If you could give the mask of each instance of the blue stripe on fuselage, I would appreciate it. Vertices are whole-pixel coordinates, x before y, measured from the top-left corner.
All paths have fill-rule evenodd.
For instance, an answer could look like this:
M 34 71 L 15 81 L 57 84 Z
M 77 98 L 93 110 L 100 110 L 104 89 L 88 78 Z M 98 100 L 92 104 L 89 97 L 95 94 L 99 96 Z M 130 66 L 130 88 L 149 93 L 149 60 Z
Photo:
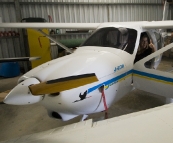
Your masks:
M 126 76 L 127 76 L 133 72 L 133 70 L 129 70 L 129 71 L 122 74 L 109 80 L 99 84 L 93 87 L 88 89 L 88 93 L 89 93 L 97 89 L 103 85 L 105 85 L 105 86 L 117 81 L 125 77 Z

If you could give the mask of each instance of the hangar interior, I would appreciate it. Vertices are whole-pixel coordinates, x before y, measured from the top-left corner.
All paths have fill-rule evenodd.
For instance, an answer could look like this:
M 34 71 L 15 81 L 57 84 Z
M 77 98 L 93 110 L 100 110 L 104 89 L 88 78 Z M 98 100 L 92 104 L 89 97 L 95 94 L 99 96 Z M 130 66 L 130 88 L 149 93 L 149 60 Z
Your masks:
M 163 6 L 164 0 L 107 0 L 88 0 L 84 1 L 80 0 L 34 0 L 2 0 L 0 3 L 0 22 L 4 23 L 17 22 L 36 22 L 33 20 L 42 20 L 42 22 L 67 23 L 92 23 L 115 22 L 140 21 L 162 21 Z M 0 59 L 7 58 L 21 57 L 38 56 L 45 57 L 41 63 L 34 63 L 23 61 L 17 62 L 20 71 L 16 76 L 11 75 L 3 76 L 3 71 L 1 62 L 0 81 L 0 92 L 12 89 L 17 83 L 18 78 L 32 68 L 53 59 L 59 58 L 70 53 L 64 50 L 50 41 L 45 39 L 42 35 L 32 36 L 35 35 L 31 29 L 22 29 L 0 28 Z M 0 125 L 1 129 L 0 134 L 0 141 L 6 140 L 21 136 L 39 132 L 74 123 L 79 122 L 81 117 L 78 117 L 66 122 L 61 121 L 50 118 L 47 116 L 47 112 L 41 105 L 37 104 L 26 106 L 19 106 L 0 104 Z M 135 89 L 120 100 L 112 105 L 108 111 L 109 118 L 139 111 L 163 105 L 167 102 L 164 97 L 160 97 L 150 93 Z M 78 47 L 84 40 L 90 36 L 93 30 L 87 30 L 55 29 L 45 29 L 49 34 L 61 43 L 72 49 Z M 171 69 L 173 65 L 173 48 L 163 54 L 162 60 L 158 68 L 158 70 L 166 71 Z M 164 46 L 173 42 L 173 29 L 168 29 L 168 35 L 165 39 Z M 104 112 L 89 115 L 89 119 L 100 120 L 104 119 Z M 171 2 L 169 8 L 168 16 L 167 20 L 173 20 L 173 7 Z M 48 45 L 47 49 L 43 49 L 46 44 Z

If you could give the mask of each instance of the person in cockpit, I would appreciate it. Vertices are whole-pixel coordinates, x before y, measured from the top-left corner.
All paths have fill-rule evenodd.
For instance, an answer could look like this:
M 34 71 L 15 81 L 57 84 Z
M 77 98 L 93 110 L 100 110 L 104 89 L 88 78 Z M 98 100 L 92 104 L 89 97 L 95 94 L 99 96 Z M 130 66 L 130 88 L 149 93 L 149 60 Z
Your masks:
M 135 63 L 140 60 L 147 56 L 156 51 L 156 49 L 154 45 L 151 40 L 152 39 L 149 39 L 148 35 L 146 33 L 142 33 L 141 36 L 139 45 L 138 49 L 134 62 Z

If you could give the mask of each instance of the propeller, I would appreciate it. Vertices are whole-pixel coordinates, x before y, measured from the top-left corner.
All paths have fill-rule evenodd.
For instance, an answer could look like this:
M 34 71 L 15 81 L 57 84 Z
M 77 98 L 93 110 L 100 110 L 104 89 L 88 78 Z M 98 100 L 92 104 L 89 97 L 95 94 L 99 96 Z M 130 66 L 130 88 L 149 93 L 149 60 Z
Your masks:
M 4 94 L 3 97 L 1 95 L 0 97 L 3 102 L 7 104 L 18 105 L 22 105 L 33 104 L 39 102 L 43 99 L 43 96 L 41 95 L 50 94 L 56 94 L 61 91 L 67 90 L 81 86 L 98 81 L 98 80 L 95 74 L 82 74 L 84 75 L 79 75 L 66 77 L 53 80 L 48 80 L 50 81 L 40 83 L 40 81 L 34 77 L 28 78 L 21 82 L 14 88 L 8 93 Z M 34 96 L 34 95 L 38 95 L 39 96 Z M 5 100 L 4 98 L 5 96 Z
M 62 91 L 71 89 L 88 84 L 98 81 L 97 77 L 96 77 L 95 73 L 90 73 L 92 74 L 87 74 L 72 76 L 56 79 L 47 81 L 48 82 L 37 83 L 39 84 L 30 85 L 29 88 L 32 94 L 35 95 L 39 95 L 50 94 L 57 93 Z

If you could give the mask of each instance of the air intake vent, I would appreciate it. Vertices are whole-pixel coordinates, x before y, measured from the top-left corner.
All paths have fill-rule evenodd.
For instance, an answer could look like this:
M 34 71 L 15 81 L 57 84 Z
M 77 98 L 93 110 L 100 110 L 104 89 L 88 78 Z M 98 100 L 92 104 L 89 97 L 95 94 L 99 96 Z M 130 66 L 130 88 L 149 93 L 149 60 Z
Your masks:
M 62 119 L 62 117 L 56 112 L 52 112 L 52 117 L 53 117 L 57 119 Z

